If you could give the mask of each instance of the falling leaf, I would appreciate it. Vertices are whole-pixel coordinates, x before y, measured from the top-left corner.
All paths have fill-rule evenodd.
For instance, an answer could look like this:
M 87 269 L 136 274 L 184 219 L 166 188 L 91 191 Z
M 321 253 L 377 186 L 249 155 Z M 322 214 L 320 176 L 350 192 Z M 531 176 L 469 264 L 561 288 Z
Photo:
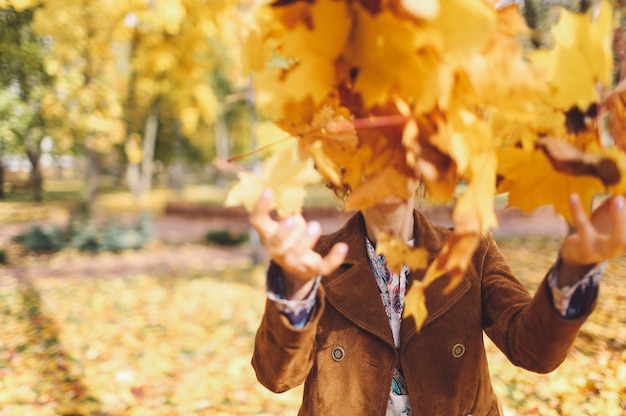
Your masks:
M 301 211 L 306 193 L 303 186 L 310 184 L 318 183 L 320 178 L 310 159 L 303 161 L 293 161 L 293 151 L 283 151 L 266 160 L 261 175 L 246 171 L 238 173 L 239 181 L 229 192 L 225 202 L 225 206 L 233 206 L 242 205 L 250 212 L 254 209 L 263 191 L 269 187 L 274 194 L 269 209 L 276 209 L 280 216 L 284 217 Z
M 399 275 L 404 265 L 408 266 L 411 270 L 424 269 L 427 267 L 428 253 L 426 250 L 420 247 L 413 247 L 409 245 L 397 236 L 384 233 L 377 239 L 376 249 L 376 253 L 384 255 L 386 259 L 387 264 L 393 272 Z
M 402 91 L 403 95 L 412 98 L 417 109 L 424 110 L 433 108 L 439 96 L 449 93 L 441 90 L 449 83 L 441 82 L 440 78 L 453 75 L 443 71 L 439 64 L 441 57 L 432 46 L 426 44 L 427 39 L 411 21 L 398 19 L 391 11 L 386 10 L 373 16 L 367 10 L 355 6 L 355 24 L 352 34 L 350 47 L 345 50 L 343 57 L 348 68 L 355 72 L 354 91 L 361 95 L 365 108 L 371 108 L 377 105 L 383 105 L 391 99 L 394 91 Z M 392 65 L 388 63 L 401 63 L 401 65 Z
M 584 108 L 597 101 L 597 83 L 610 84 L 613 62 L 611 48 L 613 27 L 612 22 L 612 7 L 608 1 L 599 1 L 599 12 L 596 17 L 591 13 L 582 14 L 570 12 L 566 10 L 561 11 L 559 22 L 553 28 L 553 33 L 556 45 L 552 50 L 543 50 L 531 53 L 530 58 L 534 64 L 544 68 L 548 71 L 548 80 L 555 90 L 551 97 L 552 102 L 555 107 L 566 110 L 573 106 Z M 576 67 L 576 71 L 571 70 Z
M 418 331 L 420 331 L 428 315 L 428 312 L 426 304 L 426 299 L 424 291 L 424 286 L 418 281 L 413 281 L 405 296 L 405 307 L 404 307 L 402 319 L 405 320 L 412 318 L 414 319 L 415 326 Z
M 480 240 L 481 236 L 479 232 L 455 232 L 448 240 L 445 244 L 442 250 L 428 268 L 422 282 L 424 286 L 427 286 L 437 279 L 446 274 L 450 276 L 450 282 L 444 290 L 447 294 L 460 283 L 466 270 L 470 263 L 475 250 Z
M 350 31 L 350 21 L 346 3 L 329 0 L 318 0 L 310 4 L 297 2 L 284 4 L 268 9 L 259 8 L 261 23 L 258 29 L 261 35 L 257 39 L 271 40 L 274 45 L 271 49 L 287 59 L 294 60 L 295 64 L 287 70 L 280 68 L 266 66 L 254 73 L 256 89 L 256 103 L 261 111 L 276 120 L 289 119 L 288 115 L 295 107 L 288 103 L 300 103 L 310 98 L 316 107 L 325 101 L 335 85 L 334 60 L 342 51 Z M 249 60 L 258 62 L 263 59 L 253 58 Z M 255 53 L 254 49 L 249 53 Z
M 603 192 L 605 188 L 600 180 L 591 176 L 574 177 L 555 170 L 549 160 L 541 150 L 528 151 L 516 148 L 498 149 L 498 173 L 504 178 L 498 186 L 498 192 L 508 192 L 509 205 L 519 208 L 527 214 L 540 206 L 552 205 L 557 213 L 562 215 L 572 224 L 569 202 L 569 197 L 573 192 L 578 194 L 586 211 L 590 213 L 593 196 Z

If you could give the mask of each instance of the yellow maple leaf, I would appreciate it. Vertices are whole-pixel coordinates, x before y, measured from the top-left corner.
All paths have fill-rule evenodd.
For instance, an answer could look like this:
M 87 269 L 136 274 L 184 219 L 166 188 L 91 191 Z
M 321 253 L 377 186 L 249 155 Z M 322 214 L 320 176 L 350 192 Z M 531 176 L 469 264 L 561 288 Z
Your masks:
M 562 9 L 559 22 L 552 28 L 556 45 L 552 50 L 543 50 L 530 53 L 529 57 L 534 64 L 547 69 L 549 84 L 555 88 L 551 97 L 551 101 L 555 107 L 566 110 L 574 106 L 584 109 L 598 100 L 597 87 L 598 82 L 608 86 L 611 78 L 613 64 L 612 49 L 613 27 L 612 22 L 612 6 L 607 0 L 601 0 L 597 17 L 590 12 L 586 14 L 575 13 Z
M 346 210 L 357 210 L 366 208 L 374 205 L 383 199 L 390 197 L 398 197 L 405 200 L 410 197 L 408 189 L 408 182 L 409 178 L 406 173 L 401 172 L 392 166 L 390 166 L 381 170 L 374 172 L 357 186 L 353 187 L 346 204 Z
M 379 238 L 376 245 L 376 253 L 384 255 L 388 266 L 394 273 L 399 274 L 404 266 L 408 266 L 412 270 L 427 268 L 428 253 L 423 247 L 413 247 L 409 245 L 397 236 L 386 233 L 383 233 Z
M 254 81 L 256 89 L 256 102 L 259 110 L 271 118 L 281 120 L 294 108 L 288 102 L 300 103 L 310 97 L 315 108 L 324 102 L 335 86 L 336 82 L 334 61 L 342 51 L 350 33 L 351 21 L 346 3 L 329 0 L 319 0 L 311 4 L 293 3 L 276 7 L 264 6 L 259 13 L 263 17 L 261 21 L 267 24 L 268 29 L 258 28 L 262 33 L 250 38 L 255 47 L 259 48 L 259 38 L 265 42 L 265 48 L 269 48 L 277 55 L 260 69 L 259 62 L 268 55 L 266 51 L 262 57 L 255 56 L 247 60 L 255 64 Z
M 312 119 L 305 123 L 295 117 L 290 117 L 284 120 L 277 121 L 276 125 L 293 136 L 297 143 L 299 154 L 302 159 L 312 157 L 318 170 L 325 179 L 336 186 L 341 186 L 344 166 L 353 159 L 358 140 L 357 132 L 351 120 L 347 119 L 343 113 L 350 113 L 344 108 L 336 109 L 329 105 L 324 105 L 312 115 Z
M 411 178 L 417 178 L 416 173 L 407 165 L 404 151 L 401 145 L 402 137 L 402 125 L 394 129 L 389 129 L 386 133 L 376 130 L 361 131 L 359 145 L 350 159 L 346 161 L 343 167 L 343 180 L 349 187 L 351 191 L 345 207 L 348 210 L 367 208 L 388 197 L 397 197 L 405 200 L 410 197 L 408 183 Z
M 498 164 L 498 174 L 504 178 L 498 186 L 497 192 L 509 192 L 509 204 L 520 209 L 527 214 L 540 206 L 552 205 L 557 213 L 561 214 L 571 225 L 572 221 L 568 200 L 571 193 L 577 193 L 588 213 L 591 209 L 591 205 L 594 195 L 602 192 L 606 189 L 600 180 L 591 176 L 573 176 L 556 171 L 548 159 L 542 151 L 538 150 L 527 151 L 519 148 L 505 148 L 497 150 Z
M 495 177 L 496 169 L 496 156 L 495 152 L 486 152 L 473 157 L 470 163 L 470 168 L 471 176 L 466 188 L 457 201 L 453 213 L 453 219 L 456 229 L 463 232 L 483 232 L 493 227 L 497 227 L 497 219 L 494 210 L 493 205 L 496 189 Z
M 480 232 L 463 232 L 455 231 L 445 244 L 441 251 L 428 268 L 422 282 L 424 288 L 445 274 L 450 276 L 450 282 L 444 290 L 447 293 L 460 283 L 469 264 L 481 237 Z
M 441 50 L 453 54 L 460 53 L 465 55 L 480 51 L 489 41 L 496 26 L 497 19 L 495 10 L 483 0 L 446 0 L 440 2 L 441 10 L 437 17 L 428 23 L 426 27 L 435 36 L 430 39 L 436 41 L 439 37 L 441 43 L 438 45 Z
M 445 82 L 440 79 L 445 77 L 452 78 L 453 74 L 446 71 L 442 72 L 441 57 L 432 46 L 427 46 L 425 32 L 408 20 L 400 19 L 388 9 L 374 15 L 357 4 L 354 8 L 354 26 L 349 44 L 342 56 L 349 68 L 357 71 L 353 89 L 362 96 L 363 106 L 367 109 L 387 103 L 394 92 L 401 92 L 402 97 L 414 103 L 415 111 L 422 112 L 431 109 L 442 95 L 448 95 L 450 91 L 441 91 L 444 87 L 452 85 L 451 81 Z M 389 63 L 401 63 L 401 66 L 395 65 Z
M 304 186 L 310 184 L 319 182 L 321 178 L 313 166 L 312 160 L 308 159 L 304 161 L 293 161 L 294 150 L 279 152 L 266 160 L 263 166 L 262 176 L 248 171 L 238 173 L 239 182 L 229 191 L 224 206 L 235 206 L 242 205 L 250 212 L 254 209 L 264 189 L 269 188 L 273 191 L 273 198 L 270 204 L 270 209 L 276 209 L 279 216 L 284 217 L 301 211 L 306 194 Z
M 405 296 L 405 304 L 402 319 L 405 320 L 413 318 L 418 332 L 420 331 L 428 315 L 428 312 L 426 304 L 426 299 L 424 291 L 424 287 L 420 281 L 413 281 Z
M 278 153 L 293 148 L 293 143 L 296 139 L 292 137 L 274 123 L 270 121 L 264 121 L 255 124 L 255 135 L 258 142 L 258 148 L 263 149 L 261 155 L 269 155 Z

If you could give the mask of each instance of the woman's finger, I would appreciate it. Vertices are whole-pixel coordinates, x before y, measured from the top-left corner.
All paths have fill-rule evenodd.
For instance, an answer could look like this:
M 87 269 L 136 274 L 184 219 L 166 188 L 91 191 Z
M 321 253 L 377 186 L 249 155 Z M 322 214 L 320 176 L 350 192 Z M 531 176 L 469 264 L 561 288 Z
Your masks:
M 288 252 L 300 253 L 308 247 L 302 242 L 306 233 L 306 223 L 302 216 L 294 214 L 279 221 L 277 230 L 270 243 L 272 253 L 283 256 Z
M 579 197 L 577 194 L 571 194 L 569 199 L 570 205 L 570 209 L 572 214 L 573 224 L 578 234 L 580 234 L 581 238 L 585 239 L 593 233 L 593 227 L 588 217 L 586 212 L 583 207 Z
M 626 245 L 626 200 L 623 195 L 616 195 L 611 202 L 611 206 L 610 215 L 612 224 L 611 225 L 611 241 L 621 253 Z
M 321 236 L 322 230 L 320 223 L 316 221 L 311 221 L 306 224 L 306 231 L 304 241 L 309 248 L 313 248 L 314 246 Z
M 345 259 L 348 252 L 348 245 L 345 243 L 336 243 L 332 248 L 328 254 L 322 259 L 322 263 L 319 272 L 323 276 L 327 276 L 333 272 L 342 264 Z
M 266 241 L 270 237 L 276 233 L 278 228 L 278 223 L 271 218 L 270 214 L 271 210 L 270 210 L 272 194 L 271 189 L 267 188 L 263 192 L 249 218 L 251 224 L 255 229 L 259 235 L 262 241 Z

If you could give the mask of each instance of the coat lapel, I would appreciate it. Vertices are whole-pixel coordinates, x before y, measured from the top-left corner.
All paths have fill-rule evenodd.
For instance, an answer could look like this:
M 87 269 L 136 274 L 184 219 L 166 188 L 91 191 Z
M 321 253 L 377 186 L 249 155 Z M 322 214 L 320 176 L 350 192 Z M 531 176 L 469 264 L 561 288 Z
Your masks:
M 348 319 L 363 329 L 377 336 L 393 347 L 394 345 L 393 337 L 375 278 L 371 269 L 365 246 L 365 239 L 366 233 L 362 215 L 359 213 L 351 218 L 342 229 L 329 237 L 328 241 L 333 244 L 342 241 L 348 244 L 349 250 L 345 261 L 337 271 L 322 280 L 327 299 L 332 306 Z M 325 251 L 331 248 L 327 246 Z
M 440 277 L 429 285 L 425 292 L 426 303 L 428 315 L 422 327 L 425 327 L 429 325 L 444 314 L 468 292 L 471 286 L 470 280 L 466 277 L 449 294 L 444 294 L 444 290 L 450 281 L 450 277 L 447 274 Z M 453 232 L 451 229 L 446 229 L 442 227 L 434 225 L 429 221 L 419 212 L 415 212 L 415 223 L 414 235 L 417 236 L 414 246 L 420 246 L 426 249 L 429 254 L 428 264 L 430 265 L 441 251 L 448 238 Z M 401 326 L 401 344 L 405 345 L 410 338 L 418 334 L 415 324 L 413 319 L 403 319 Z M 407 291 L 409 290 L 412 283 L 416 281 L 421 281 L 424 277 L 426 270 L 412 270 L 409 281 Z
M 362 214 L 356 213 L 340 230 L 323 238 L 318 246 L 319 252 L 324 256 L 336 242 L 346 242 L 350 248 L 345 261 L 333 274 L 321 280 L 327 299 L 340 313 L 363 329 L 377 336 L 393 347 L 394 343 L 389 323 L 369 261 L 365 247 L 365 226 Z M 451 293 L 444 295 L 444 289 L 449 281 L 449 276 L 443 275 L 426 289 L 426 302 L 429 314 L 423 326 L 429 325 L 451 308 L 471 287 L 469 279 L 464 279 Z M 421 246 L 429 252 L 429 265 L 440 252 L 452 231 L 439 226 L 435 226 L 416 210 L 414 214 L 414 226 L 415 246 Z M 404 319 L 401 325 L 401 343 L 405 344 L 408 339 L 418 334 L 413 320 Z M 411 282 L 423 279 L 426 270 L 416 270 L 411 272 L 408 284 L 410 289 Z

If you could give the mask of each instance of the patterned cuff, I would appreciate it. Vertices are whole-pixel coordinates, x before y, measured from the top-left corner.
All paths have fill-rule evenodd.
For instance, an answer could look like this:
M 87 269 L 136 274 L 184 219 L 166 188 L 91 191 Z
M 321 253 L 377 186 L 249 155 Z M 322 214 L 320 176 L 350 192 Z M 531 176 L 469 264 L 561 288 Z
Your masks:
M 586 315 L 590 309 L 603 273 L 606 266 L 606 262 L 601 262 L 597 264 L 580 278 L 577 282 L 570 286 L 559 288 L 558 283 L 557 268 L 562 260 L 559 254 L 557 261 L 550 271 L 548 279 L 548 283 L 552 296 L 553 303 L 555 308 L 564 319 L 576 319 Z
M 302 300 L 289 300 L 284 297 L 284 289 L 282 276 L 278 274 L 267 278 L 267 295 L 274 303 L 281 312 L 286 315 L 291 324 L 297 329 L 303 328 L 307 322 L 315 305 L 316 297 L 318 290 L 321 276 L 316 276 L 313 287 L 307 297 Z

